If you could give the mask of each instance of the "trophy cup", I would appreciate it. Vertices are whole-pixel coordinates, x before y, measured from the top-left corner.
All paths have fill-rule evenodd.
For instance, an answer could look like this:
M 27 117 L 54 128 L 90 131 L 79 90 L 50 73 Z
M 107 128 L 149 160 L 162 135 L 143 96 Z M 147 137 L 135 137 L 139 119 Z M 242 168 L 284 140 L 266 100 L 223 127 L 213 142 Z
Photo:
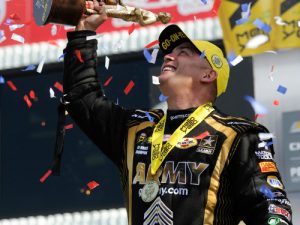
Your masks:
M 83 14 L 96 14 L 97 12 L 91 9 L 87 8 L 86 0 L 33 0 L 34 7 L 34 16 L 35 22 L 39 25 L 44 25 L 50 23 L 76 26 L 80 20 Z M 166 24 L 171 20 L 171 16 L 169 13 L 165 12 L 154 13 L 150 11 L 144 9 L 132 7 L 127 5 L 123 4 L 121 0 L 104 0 L 105 4 L 105 11 L 108 17 L 120 18 L 126 21 L 137 22 L 142 26 L 148 25 L 156 22 L 160 22 Z

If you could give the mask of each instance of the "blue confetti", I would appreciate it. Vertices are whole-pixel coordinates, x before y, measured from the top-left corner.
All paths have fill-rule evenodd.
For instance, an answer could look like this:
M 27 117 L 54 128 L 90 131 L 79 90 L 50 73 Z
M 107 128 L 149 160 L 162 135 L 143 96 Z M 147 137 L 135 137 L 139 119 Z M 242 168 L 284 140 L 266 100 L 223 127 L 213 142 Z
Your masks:
M 149 50 L 145 48 L 143 52 L 144 54 L 144 56 L 148 62 L 149 64 L 152 60 L 152 57 L 149 51 L 147 51 Z
M 277 93 L 278 92 L 282 94 L 285 94 L 287 90 L 287 88 L 281 85 L 279 85 L 277 89 Z
M 262 30 L 266 33 L 268 33 L 272 30 L 271 26 L 270 26 L 259 19 L 256 19 L 253 23 L 255 26 Z
M 201 52 L 200 59 L 203 59 L 205 56 L 205 50 Z
M 37 67 L 34 65 L 28 65 L 30 66 L 26 66 L 28 67 L 20 71 L 31 71 L 35 69 Z
M 267 114 L 268 110 L 262 105 L 253 98 L 254 97 L 249 96 L 245 96 L 244 99 L 248 101 L 251 105 L 252 107 L 255 112 L 255 114 Z
M 262 187 L 261 185 L 260 192 L 261 192 L 267 197 L 270 199 L 273 199 L 274 198 L 274 194 L 269 188 L 264 185 Z
M 145 112 L 145 113 L 148 118 L 150 122 L 154 122 L 154 119 L 150 116 L 149 112 Z
M 207 0 L 202 0 L 200 1 L 204 4 L 207 4 Z
M 66 53 L 65 53 L 61 55 L 60 55 L 58 59 L 59 61 L 64 58 Z
M 243 4 L 241 4 L 241 8 L 243 12 L 247 12 L 249 4 L 245 3 Z
M 4 84 L 5 82 L 5 80 L 3 76 L 1 74 L 0 77 L 0 84 Z
M 160 102 L 162 102 L 166 101 L 168 97 L 163 95 L 164 94 L 160 94 L 159 99 Z
M 268 147 L 272 145 L 273 145 L 273 141 L 268 141 L 270 142 L 267 142 L 266 146 Z

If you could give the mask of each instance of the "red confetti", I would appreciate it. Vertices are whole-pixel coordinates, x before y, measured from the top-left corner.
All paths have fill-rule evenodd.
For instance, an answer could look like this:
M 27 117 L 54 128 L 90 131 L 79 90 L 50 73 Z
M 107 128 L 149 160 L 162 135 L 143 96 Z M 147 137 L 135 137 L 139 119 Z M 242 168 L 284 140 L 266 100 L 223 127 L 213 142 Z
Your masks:
M 27 95 L 24 95 L 24 99 L 30 109 L 32 107 L 32 103 Z
M 90 190 L 92 190 L 99 186 L 99 185 L 96 181 L 92 181 L 87 184 L 87 185 Z
M 153 41 L 146 45 L 144 48 L 150 48 L 155 45 L 160 43 L 158 42 L 160 41 L 156 40 L 154 41 Z
M 207 131 L 204 132 L 195 137 L 197 140 L 202 139 L 203 139 L 209 135 L 211 134 Z
M 9 19 L 16 20 L 20 20 L 20 18 L 16 13 L 12 13 L 9 17 Z
M 110 76 L 104 84 L 104 86 L 108 86 L 111 81 L 113 77 L 111 75 L 111 78 Z
M 52 170 L 48 170 L 40 179 L 41 184 L 42 183 L 52 174 Z
M 128 29 L 128 33 L 130 36 L 131 32 L 132 34 L 135 29 L 135 25 L 133 22 L 132 24 Z
M 82 59 L 82 58 L 80 50 L 75 50 L 75 54 L 78 60 L 82 63 L 85 61 Z
M 63 93 L 63 85 L 58 82 L 57 81 L 54 85 L 55 89 L 56 88 Z
M 255 120 L 259 117 L 264 117 L 266 115 L 262 114 L 255 114 L 255 119 L 253 120 Z
M 37 98 L 34 91 L 32 89 L 29 93 L 29 97 L 34 100 L 35 99 Z
M 278 101 L 277 99 L 273 101 L 273 105 L 278 106 L 279 104 L 279 99 Z
M 73 124 L 68 124 L 67 126 L 66 124 L 64 128 L 67 130 L 68 129 L 72 129 L 73 128 Z
M 128 84 L 126 88 L 125 87 L 124 92 L 127 96 L 128 94 L 132 89 L 134 87 L 135 83 L 131 80 Z
M 17 89 L 13 82 L 9 80 L 10 81 L 7 81 L 8 86 L 14 91 L 17 91 Z

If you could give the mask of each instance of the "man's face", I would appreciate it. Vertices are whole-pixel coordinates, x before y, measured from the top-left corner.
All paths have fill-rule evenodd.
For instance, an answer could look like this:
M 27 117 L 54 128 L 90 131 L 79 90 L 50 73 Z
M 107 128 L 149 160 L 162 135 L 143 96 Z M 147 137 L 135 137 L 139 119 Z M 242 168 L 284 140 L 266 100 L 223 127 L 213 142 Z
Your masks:
M 164 62 L 161 68 L 161 73 L 159 77 L 160 83 L 160 87 L 163 89 L 170 87 L 173 88 L 188 88 L 198 84 L 201 74 L 207 71 L 212 70 L 208 62 L 205 58 L 201 58 L 199 53 L 194 46 L 190 43 L 183 43 L 175 48 L 172 52 L 164 56 Z

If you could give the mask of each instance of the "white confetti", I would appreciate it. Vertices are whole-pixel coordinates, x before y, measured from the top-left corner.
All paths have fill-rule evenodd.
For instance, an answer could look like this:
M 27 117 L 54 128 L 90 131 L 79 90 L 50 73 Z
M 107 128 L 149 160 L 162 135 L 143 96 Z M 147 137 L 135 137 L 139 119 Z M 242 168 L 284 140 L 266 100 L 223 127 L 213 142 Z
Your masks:
M 152 76 L 152 83 L 155 85 L 159 85 L 160 84 L 159 79 L 160 78 L 156 76 Z
M 159 50 L 160 49 L 154 49 L 151 55 L 151 58 L 150 63 L 155 64 Z
M 260 140 L 263 141 L 268 140 L 272 138 L 276 138 L 275 137 L 273 133 L 259 133 L 258 135 Z
M 269 39 L 267 35 L 259 34 L 261 35 L 257 35 L 250 39 L 246 44 L 246 48 L 254 49 L 267 42 Z
M 231 61 L 230 62 L 231 65 L 235 66 L 241 62 L 242 60 L 243 62 L 243 57 L 240 55 L 239 55 Z
M 110 60 L 106 55 L 105 60 L 105 67 L 108 71 Z
M 277 52 L 272 50 L 269 50 L 264 52 L 268 53 L 277 54 Z
M 97 34 L 95 35 L 87 36 L 86 39 L 87 40 L 99 39 L 100 38 L 104 35 L 102 34 Z
M 17 29 L 21 28 L 25 26 L 25 24 L 12 24 L 14 25 L 10 25 L 9 28 L 10 31 L 13 31 Z
M 300 21 L 298 21 L 298 27 L 300 27 Z
M 57 25 L 52 25 L 51 30 L 51 35 L 54 36 L 57 34 Z
M 13 33 L 11 37 L 11 39 L 22 43 L 23 43 L 24 45 L 25 41 L 24 37 L 21 36 L 17 34 Z
M 277 25 L 282 26 L 288 25 L 284 22 L 283 22 L 282 18 L 279 16 L 275 16 L 274 18 Z
M 264 148 L 266 146 L 267 142 L 263 141 L 258 144 L 258 148 Z
M 50 95 L 50 98 L 56 98 L 54 90 L 50 87 L 49 91 Z
M 45 62 L 45 57 L 42 57 L 42 58 L 38 66 L 36 71 L 39 73 L 41 73 Z
M 64 28 L 65 31 L 70 31 L 75 29 L 75 26 L 73 26 L 65 25 Z
M 251 5 L 251 1 L 247 6 L 247 10 L 243 12 L 241 12 L 241 18 L 246 19 L 250 16 Z

